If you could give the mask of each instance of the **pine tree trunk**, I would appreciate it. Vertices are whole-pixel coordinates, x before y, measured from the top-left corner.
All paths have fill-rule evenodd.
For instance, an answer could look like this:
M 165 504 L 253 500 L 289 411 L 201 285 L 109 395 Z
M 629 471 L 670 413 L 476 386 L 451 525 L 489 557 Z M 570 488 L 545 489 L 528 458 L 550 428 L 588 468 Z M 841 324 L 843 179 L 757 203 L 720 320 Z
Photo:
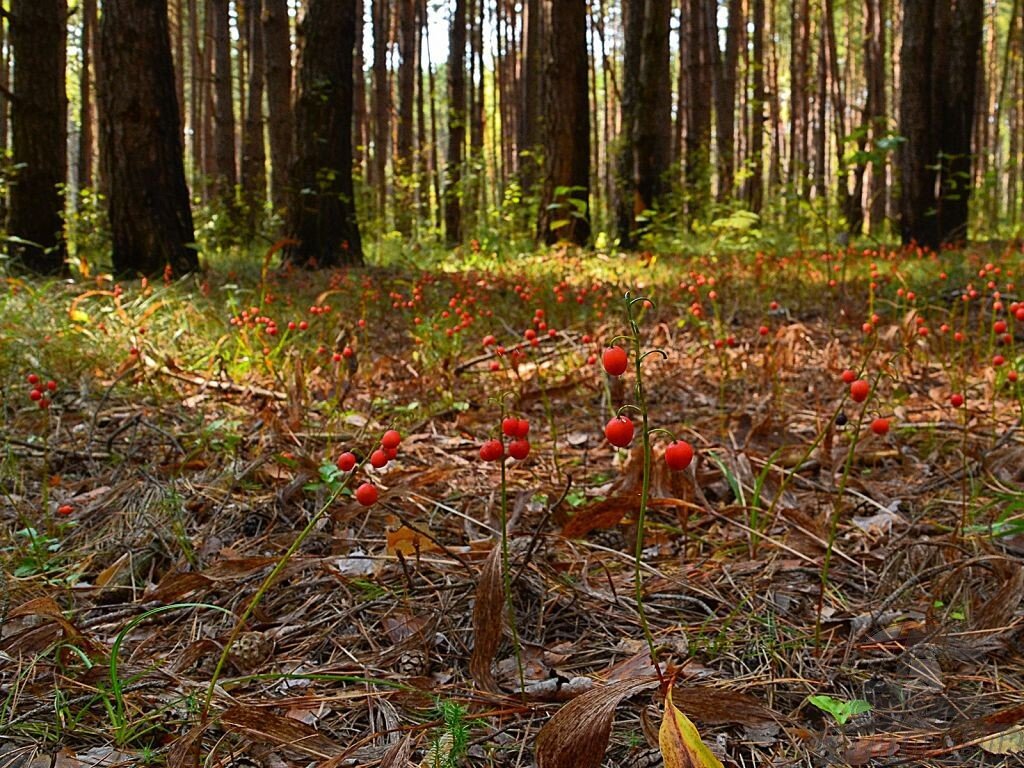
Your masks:
M 525 0 L 524 5 L 522 73 L 520 88 L 521 96 L 519 131 L 517 142 L 519 155 L 520 182 L 525 194 L 532 194 L 537 183 L 539 167 L 537 153 L 541 145 L 540 124 L 540 106 L 542 102 L 541 81 L 541 0 Z
M 373 85 L 373 137 L 374 147 L 372 184 L 377 196 L 377 215 L 384 220 L 387 212 L 387 184 L 386 173 L 390 142 L 390 118 L 391 104 L 389 78 L 387 64 L 387 54 L 389 38 L 389 3 L 382 0 L 372 0 L 372 21 L 374 58 L 372 67 Z
M 214 174 L 212 192 L 213 198 L 230 207 L 238 180 L 236 168 L 235 143 L 235 125 L 231 57 L 231 43 L 229 13 L 229 0 L 209 0 L 206 11 L 212 15 L 213 69 L 214 110 L 213 115 L 214 137 Z
M 766 101 L 764 44 L 765 28 L 765 0 L 752 0 L 752 42 L 751 49 L 752 89 L 750 129 L 750 176 L 747 182 L 745 197 L 752 212 L 760 213 L 763 202 L 764 174 L 764 141 L 766 117 L 765 112 Z
M 466 0 L 455 0 L 450 23 L 448 72 L 448 145 L 444 199 L 445 236 L 447 245 L 453 248 L 462 241 L 462 177 L 463 155 L 466 138 L 466 90 L 465 67 L 466 37 Z
M 10 243 L 12 255 L 26 267 L 40 273 L 58 273 L 64 270 L 65 246 L 62 231 L 63 198 L 58 187 L 66 182 L 67 171 L 66 148 L 67 97 L 65 92 L 66 34 L 67 0 L 14 0 L 11 7 L 10 34 L 15 66 L 12 123 L 13 162 L 18 166 L 16 177 L 11 185 L 7 229 L 9 235 L 19 239 Z
M 718 200 L 727 201 L 734 193 L 736 145 L 735 136 L 735 119 L 737 107 L 737 71 L 744 24 L 743 11 L 743 0 L 729 0 L 725 54 L 721 64 L 720 87 L 716 108 L 719 181 Z
M 245 199 L 247 233 L 250 238 L 255 234 L 262 219 L 267 196 L 266 159 L 263 112 L 264 90 L 264 63 L 265 57 L 263 41 L 262 0 L 244 0 L 244 28 L 249 67 L 247 106 L 243 131 L 241 184 Z
M 82 11 L 81 71 L 79 78 L 80 115 L 79 120 L 80 128 L 78 152 L 77 179 L 79 191 L 93 186 L 94 180 L 95 130 L 96 114 L 93 96 L 95 80 L 95 35 L 98 24 L 97 5 L 96 0 L 83 0 Z
M 289 233 L 299 241 L 286 251 L 286 258 L 293 263 L 318 268 L 362 264 L 362 248 L 355 210 L 352 170 L 353 67 L 356 19 L 354 3 L 339 3 L 334 0 L 311 0 L 299 34 L 303 38 L 296 107 L 296 159 L 294 167 L 294 187 L 289 208 Z
M 407 236 L 411 231 L 415 180 L 413 176 L 413 150 L 415 119 L 416 67 L 417 49 L 416 0 L 398 0 L 397 30 L 400 59 L 398 74 L 398 118 L 396 144 L 396 160 L 394 170 L 395 183 L 398 194 L 396 210 L 396 228 Z
M 271 200 L 275 211 L 283 211 L 287 206 L 291 189 L 290 170 L 293 154 L 294 119 L 292 104 L 292 78 L 290 25 L 287 0 L 263 0 L 263 32 L 265 56 L 265 76 L 268 112 L 268 132 L 271 174 Z
M 589 162 L 590 116 L 587 75 L 586 0 L 546 0 L 545 7 L 544 107 L 544 149 L 545 171 L 539 216 L 538 233 L 549 244 L 562 240 L 581 245 L 588 241 L 590 234 L 589 190 L 590 186 Z
M 104 0 L 99 33 L 101 62 L 99 88 L 103 174 L 109 181 L 109 206 L 114 271 L 121 275 L 170 273 L 178 276 L 198 269 L 188 189 L 185 181 L 182 144 L 169 35 L 166 0 Z

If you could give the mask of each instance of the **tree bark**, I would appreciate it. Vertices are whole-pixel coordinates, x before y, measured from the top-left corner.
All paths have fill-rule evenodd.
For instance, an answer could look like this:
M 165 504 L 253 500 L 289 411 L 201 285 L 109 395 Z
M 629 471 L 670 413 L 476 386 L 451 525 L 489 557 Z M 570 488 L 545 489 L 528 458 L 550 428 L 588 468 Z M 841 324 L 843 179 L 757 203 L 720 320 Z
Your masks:
M 386 217 L 387 182 L 386 173 L 390 142 L 390 116 L 391 104 L 389 80 L 387 64 L 387 53 L 389 38 L 389 3 L 382 0 L 372 0 L 372 22 L 374 59 L 372 67 L 373 87 L 373 135 L 374 149 L 371 184 L 377 195 L 377 215 L 382 218 Z
M 114 271 L 120 275 L 172 273 L 177 276 L 198 269 L 188 191 L 185 180 L 182 144 L 169 35 L 166 0 L 104 0 L 100 26 L 100 73 L 99 88 L 102 152 L 104 177 L 109 180 L 109 207 Z
M 286 258 L 293 263 L 319 268 L 362 264 L 362 248 L 356 217 L 352 171 L 353 66 L 356 18 L 354 3 L 331 0 L 309 0 L 307 12 L 300 31 L 302 41 L 296 114 L 296 161 L 294 167 L 294 183 L 289 210 L 289 231 L 299 242 L 286 251 Z
M 398 44 L 400 59 L 398 73 L 398 118 L 396 142 L 396 158 L 394 173 L 396 187 L 399 192 L 399 199 L 396 208 L 396 229 L 407 236 L 411 231 L 415 180 L 413 176 L 413 158 L 417 56 L 416 0 L 398 0 L 398 16 L 397 20 Z
M 519 157 L 519 175 L 524 194 L 531 195 L 538 180 L 539 162 L 538 152 L 541 144 L 540 106 L 542 102 L 541 81 L 541 0 L 524 0 L 522 71 L 520 90 L 522 97 L 517 141 Z
M 588 241 L 590 234 L 589 192 L 590 186 L 590 111 L 587 75 L 586 0 L 546 0 L 545 7 L 544 114 L 545 171 L 539 216 L 538 231 L 540 237 L 550 244 L 562 239 L 582 246 Z
M 26 267 L 41 273 L 63 272 L 66 249 L 63 234 L 63 199 L 58 186 L 65 183 L 67 174 L 66 141 L 67 99 L 65 89 L 67 0 L 16 0 L 12 3 L 10 30 L 14 62 L 14 100 L 12 106 L 12 129 L 13 161 L 19 168 L 10 189 L 10 204 L 7 226 L 9 234 L 19 240 L 11 243 L 11 254 Z
M 212 17 L 214 111 L 213 115 L 214 131 L 214 161 L 213 198 L 230 206 L 233 202 L 235 187 L 239 181 L 236 168 L 234 103 L 232 81 L 230 20 L 229 15 L 229 0 L 209 0 L 207 11 Z
M 267 196 L 266 163 L 263 116 L 265 57 L 263 41 L 262 0 L 244 0 L 244 30 L 249 63 L 247 108 L 243 128 L 241 182 L 245 203 L 247 233 L 250 238 L 255 234 L 262 219 Z
M 466 92 L 465 69 L 466 33 L 466 9 L 465 0 L 455 0 L 450 24 L 448 74 L 448 145 L 444 199 L 445 236 L 448 247 L 454 247 L 462 241 L 461 199 L 462 195 L 462 170 L 466 137 Z
M 747 182 L 744 196 L 752 212 L 759 213 L 763 205 L 764 165 L 763 160 L 764 148 L 766 92 L 764 66 L 765 0 L 752 0 L 752 21 L 751 70 L 752 88 L 750 130 L 750 176 Z
M 293 153 L 294 119 L 292 104 L 292 78 L 290 25 L 287 0 L 263 0 L 263 28 L 265 59 L 265 73 L 268 113 L 268 135 L 270 152 L 271 182 L 271 201 L 275 210 L 282 211 L 287 207 L 290 191 L 290 169 Z
M 93 93 L 95 81 L 95 33 L 98 25 L 97 6 L 96 0 L 82 0 L 82 22 L 81 67 L 79 87 L 80 99 L 80 126 L 77 171 L 77 180 L 79 192 L 85 188 L 92 188 L 94 181 L 95 129 L 96 114 Z

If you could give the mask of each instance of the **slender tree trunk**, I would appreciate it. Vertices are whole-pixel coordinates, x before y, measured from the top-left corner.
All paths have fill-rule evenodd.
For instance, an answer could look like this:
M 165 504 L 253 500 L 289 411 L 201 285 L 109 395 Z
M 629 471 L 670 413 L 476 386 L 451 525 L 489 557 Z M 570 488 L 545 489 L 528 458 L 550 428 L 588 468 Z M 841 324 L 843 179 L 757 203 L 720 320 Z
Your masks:
M 441 172 L 439 164 L 439 152 L 438 148 L 439 136 L 437 121 L 437 109 L 436 80 L 433 62 L 430 58 L 430 46 L 425 46 L 427 58 L 427 71 L 430 121 L 430 166 L 435 204 L 432 206 L 435 228 L 440 230 L 442 226 L 444 203 L 441 190 Z M 425 0 L 422 11 L 426 20 L 426 0 Z
M 538 234 L 548 243 L 564 240 L 581 245 L 588 241 L 590 234 L 589 191 L 590 187 L 589 121 L 590 117 L 587 76 L 586 0 L 545 0 L 545 21 L 544 96 L 545 174 L 539 216 Z
M 763 202 L 764 168 L 763 160 L 764 150 L 766 92 L 765 81 L 764 37 L 765 33 L 765 0 L 752 0 L 752 63 L 752 98 L 750 106 L 752 115 L 750 122 L 751 135 L 750 142 L 750 175 L 747 184 L 745 197 L 752 211 L 760 212 Z
M 191 152 L 192 189 L 202 191 L 205 200 L 205 191 L 202 183 L 203 169 L 202 112 L 204 87 L 203 78 L 203 59 L 201 42 L 200 23 L 197 0 L 188 0 L 190 77 L 188 124 L 188 147 Z
M 418 32 L 416 22 L 416 0 L 398 0 L 397 34 L 400 59 L 398 74 L 398 114 L 396 152 L 396 160 L 394 170 L 395 183 L 399 199 L 396 208 L 396 228 L 405 235 L 410 234 L 412 221 L 414 184 L 413 169 L 413 143 L 415 120 L 415 107 L 416 53 Z
M 235 186 L 238 182 L 236 166 L 234 101 L 232 84 L 231 45 L 229 10 L 229 0 L 209 0 L 207 11 L 212 15 L 213 23 L 214 147 L 215 175 L 213 185 L 214 198 L 231 207 L 233 203 Z
M 93 89 L 95 81 L 95 35 L 98 24 L 97 5 L 95 0 L 82 0 L 82 19 L 81 66 L 79 85 L 80 111 L 80 126 L 77 173 L 78 189 L 92 188 L 94 181 L 94 161 L 96 141 L 95 132 L 96 112 L 93 97 Z
M 718 129 L 717 134 L 719 181 L 719 200 L 726 201 L 734 194 L 736 145 L 735 136 L 735 118 L 737 106 L 737 74 L 742 34 L 744 23 L 743 0 L 729 0 L 726 39 L 725 55 L 722 61 L 719 96 L 716 108 Z
M 387 64 L 387 53 L 389 38 L 389 3 L 382 0 L 372 0 L 372 21 L 374 58 L 372 67 L 373 85 L 373 134 L 374 146 L 372 183 L 377 195 L 377 213 L 382 219 L 386 218 L 387 183 L 386 173 L 390 142 L 390 113 L 391 107 L 389 78 Z
M 368 142 L 368 123 L 365 65 L 363 47 L 364 43 L 365 11 L 363 0 L 356 0 L 356 38 L 354 52 L 354 78 L 353 157 L 354 174 L 365 178 L 366 168 L 366 150 Z
M 879 146 L 887 131 L 886 67 L 885 63 L 887 15 L 885 0 L 866 0 L 865 5 L 867 12 L 865 36 L 865 72 L 867 99 L 865 109 L 865 116 L 870 126 L 871 137 L 876 156 L 871 165 L 868 189 L 869 227 L 872 234 L 880 234 L 886 217 L 887 179 L 887 164 L 884 153 Z
M 538 179 L 539 162 L 538 151 L 541 145 L 540 122 L 540 106 L 542 102 L 541 81 L 541 0 L 524 0 L 524 23 L 521 88 L 522 98 L 520 109 L 519 135 L 517 140 L 519 154 L 520 182 L 525 194 L 532 194 Z
M 446 242 L 450 248 L 462 242 L 462 177 L 463 155 L 466 137 L 466 91 L 465 68 L 466 38 L 466 0 L 455 0 L 450 23 L 448 72 L 448 133 L 449 137 L 444 196 L 445 228 Z
M 267 198 L 266 160 L 263 113 L 265 58 L 263 41 L 262 0 L 244 0 L 244 22 L 249 64 L 248 96 L 243 135 L 242 158 L 242 188 L 244 192 L 248 234 L 250 238 L 255 235 L 262 220 L 264 208 Z
M 294 120 L 292 105 L 291 35 L 287 0 L 263 0 L 263 37 L 265 57 L 265 77 L 268 112 L 268 129 L 271 175 L 271 200 L 275 211 L 283 211 L 288 203 L 291 185 L 290 170 L 293 154 Z
M 104 177 L 109 180 L 109 209 L 112 238 L 112 257 L 115 272 L 122 275 L 186 274 L 198 268 L 188 190 L 185 182 L 183 150 L 168 25 L 166 0 L 104 0 L 99 33 L 101 62 L 98 95 L 101 103 L 100 126 Z
M 806 189 L 806 177 L 808 169 L 808 132 L 809 94 L 807 84 L 809 64 L 810 21 L 808 0 L 792 0 L 791 8 L 790 75 L 790 113 L 789 146 L 790 156 L 788 180 L 797 195 L 802 196 Z
M 296 108 L 296 160 L 294 168 L 294 187 L 289 208 L 289 232 L 298 239 L 298 245 L 289 247 L 285 257 L 292 262 L 306 266 L 362 265 L 362 250 L 354 203 L 352 168 L 353 69 L 356 17 L 354 3 L 331 0 L 309 0 L 306 16 L 299 31 L 303 39 Z
M 67 178 L 66 141 L 67 101 L 65 86 L 67 0 L 14 0 L 11 5 L 10 34 L 14 60 L 14 94 L 12 121 L 13 160 L 19 170 L 11 186 L 7 232 L 19 240 L 10 242 L 11 254 L 26 267 L 41 273 L 63 272 L 66 249 L 63 233 L 63 199 L 59 189 Z
M 714 39 L 709 26 L 709 0 L 684 0 L 686 4 L 687 66 L 688 81 L 686 90 L 689 98 L 689 107 L 685 140 L 685 163 L 687 188 L 690 194 L 690 215 L 695 216 L 704 211 L 709 200 L 710 184 L 710 158 L 714 68 L 710 53 L 709 40 Z

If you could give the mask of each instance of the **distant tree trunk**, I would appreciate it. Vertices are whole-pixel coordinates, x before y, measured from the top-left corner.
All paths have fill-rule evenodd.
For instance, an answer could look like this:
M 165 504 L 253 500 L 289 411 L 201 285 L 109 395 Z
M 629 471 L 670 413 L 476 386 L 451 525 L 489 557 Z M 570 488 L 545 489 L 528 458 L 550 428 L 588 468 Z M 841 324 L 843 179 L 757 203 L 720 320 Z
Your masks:
M 182 117 L 181 124 L 184 138 L 184 116 L 186 108 L 184 82 L 185 69 L 186 65 L 184 50 L 184 43 L 185 33 L 184 24 L 185 14 L 184 7 L 186 0 L 173 0 L 173 22 L 170 26 L 175 76 L 175 89 L 179 113 Z M 83 0 L 83 2 L 92 2 L 95 7 L 95 0 Z
M 745 191 L 745 198 L 751 210 L 760 213 L 763 202 L 764 168 L 763 161 L 765 125 L 765 109 L 766 103 L 764 42 L 765 26 L 765 0 L 752 0 L 752 15 L 751 24 L 752 40 L 751 51 L 752 89 L 750 129 L 750 172 Z
M 363 0 L 356 0 L 356 38 L 354 52 L 354 73 L 353 158 L 354 174 L 365 176 L 366 170 L 365 163 L 368 140 L 366 79 L 364 69 L 365 64 L 363 51 L 365 19 L 365 10 Z
M 104 0 L 100 26 L 100 73 L 99 86 L 103 174 L 109 181 L 109 211 L 112 235 L 113 266 L 116 273 L 155 275 L 169 268 L 176 276 L 198 269 L 197 252 L 193 249 L 194 231 L 184 171 L 183 152 L 169 35 L 166 0 Z
M 190 129 L 188 138 L 191 154 L 192 190 L 202 192 L 205 200 L 205 192 L 202 181 L 204 167 L 203 162 L 202 123 L 204 85 L 203 80 L 203 61 L 200 26 L 200 19 L 197 0 L 188 0 L 189 18 L 189 42 L 190 78 L 188 124 Z
M 743 0 L 728 0 L 728 17 L 726 29 L 726 42 L 725 55 L 721 62 L 720 85 L 716 108 L 719 182 L 718 197 L 721 201 L 728 200 L 734 193 L 736 145 L 735 136 L 735 119 L 737 107 L 737 72 L 745 20 L 743 16 Z
M 797 196 L 803 196 L 807 189 L 806 179 L 809 168 L 808 157 L 808 139 L 809 93 L 808 84 L 810 31 L 809 0 L 791 0 L 790 75 L 790 115 L 789 138 L 790 160 L 788 168 L 788 180 Z
M 524 11 L 523 34 L 522 75 L 520 87 L 521 97 L 519 130 L 517 139 L 520 183 L 525 194 L 532 194 L 537 183 L 539 167 L 537 153 L 541 145 L 540 120 L 540 107 L 542 103 L 541 82 L 541 39 L 540 35 L 541 13 L 541 0 L 526 0 L 523 4 Z
M 711 130 L 713 92 L 713 63 L 711 59 L 709 41 L 717 39 L 709 28 L 708 3 L 714 0 L 684 0 L 685 33 L 688 44 L 686 48 L 687 92 L 689 100 L 685 140 L 685 169 L 687 188 L 690 195 L 690 214 L 695 215 L 704 210 L 709 198 Z
M 425 46 L 428 59 L 427 64 L 427 75 L 428 81 L 430 125 L 430 165 L 435 205 L 433 207 L 435 227 L 440 230 L 443 222 L 444 204 L 442 195 L 441 172 L 439 161 L 439 150 L 438 146 L 439 138 L 437 114 L 436 81 L 435 69 L 430 59 L 430 46 Z M 426 8 L 424 0 L 423 12 L 425 18 Z
M 331 0 L 310 0 L 299 34 L 303 37 L 296 109 L 296 161 L 294 167 L 294 183 L 289 210 L 289 231 L 299 242 L 286 251 L 287 260 L 305 266 L 362 265 L 361 239 L 356 218 L 352 173 L 353 66 L 356 18 L 354 3 Z
M 465 0 L 455 0 L 450 23 L 448 73 L 448 133 L 449 139 L 446 166 L 446 175 L 444 195 L 445 227 L 446 244 L 450 247 L 458 245 L 462 239 L 462 220 L 461 213 L 463 155 L 466 138 L 466 91 L 465 68 L 466 36 L 466 9 Z
M 622 0 L 621 7 L 623 44 L 622 84 L 620 108 L 620 128 L 616 175 L 616 224 L 620 247 L 631 250 L 636 244 L 634 236 L 637 203 L 636 162 L 636 134 L 638 118 L 643 119 L 641 104 L 641 64 L 643 40 L 644 0 Z
M 389 78 L 387 64 L 387 54 L 389 38 L 389 3 L 377 0 L 372 1 L 372 21 L 374 58 L 372 67 L 373 85 L 373 135 L 374 149 L 372 183 L 377 195 L 377 213 L 382 219 L 386 218 L 387 186 L 386 172 L 390 143 L 390 114 L 391 106 Z
M 290 168 L 293 152 L 294 121 L 291 91 L 292 87 L 291 44 L 290 26 L 287 0 L 263 0 L 263 32 L 265 56 L 265 75 L 268 111 L 268 131 L 271 173 L 271 202 L 276 211 L 283 211 L 288 204 L 290 189 Z
M 214 112 L 214 156 L 215 176 L 213 182 L 213 196 L 228 205 L 233 201 L 234 191 L 238 181 L 235 150 L 235 125 L 231 57 L 231 43 L 229 9 L 229 0 L 209 0 L 207 11 L 212 17 Z
M 43 273 L 56 273 L 63 270 L 66 249 L 63 234 L 63 200 L 58 185 L 65 183 L 67 170 L 66 145 L 67 99 L 65 90 L 66 34 L 67 0 L 14 0 L 11 6 L 10 33 L 15 65 L 12 123 L 13 161 L 20 167 L 10 189 L 10 205 L 7 225 L 8 233 L 23 242 L 10 243 L 12 255 L 29 269 Z
M 969 196 L 971 191 L 971 135 L 974 119 L 976 77 L 983 18 L 982 0 L 904 0 L 903 47 L 901 54 L 901 85 L 900 132 L 906 139 L 901 152 L 901 230 L 903 241 L 931 247 L 964 240 L 967 234 Z
M 539 236 L 549 244 L 562 239 L 582 246 L 590 237 L 589 191 L 590 187 L 590 112 L 587 75 L 586 0 L 545 0 L 545 13 L 544 102 L 543 125 L 544 131 L 545 169 L 538 227 Z
M 880 233 L 886 214 L 887 183 L 885 154 L 878 145 L 887 133 L 886 74 L 885 62 L 886 42 L 887 12 L 885 0 L 866 0 L 865 5 L 867 12 L 865 35 L 865 73 L 867 98 L 864 113 L 871 132 L 871 138 L 875 154 L 870 170 L 868 193 L 869 226 L 872 233 Z
M 416 6 L 417 0 L 398 0 L 397 32 L 400 59 L 398 73 L 398 118 L 396 144 L 396 160 L 394 170 L 395 184 L 399 194 L 396 209 L 396 229 L 406 235 L 411 233 L 413 206 L 413 146 L 414 142 L 417 44 Z
M 81 68 L 79 84 L 80 112 L 80 125 L 77 172 L 78 189 L 91 188 L 94 182 L 95 128 L 96 114 L 93 93 L 95 78 L 94 54 L 95 50 L 95 34 L 98 24 L 97 7 L 96 0 L 82 0 L 82 19 Z
M 266 200 L 266 154 L 264 140 L 263 102 L 264 90 L 264 50 L 261 0 L 244 0 L 244 30 L 249 63 L 248 96 L 243 135 L 241 184 L 245 199 L 247 233 L 250 238 L 255 235 L 261 221 Z

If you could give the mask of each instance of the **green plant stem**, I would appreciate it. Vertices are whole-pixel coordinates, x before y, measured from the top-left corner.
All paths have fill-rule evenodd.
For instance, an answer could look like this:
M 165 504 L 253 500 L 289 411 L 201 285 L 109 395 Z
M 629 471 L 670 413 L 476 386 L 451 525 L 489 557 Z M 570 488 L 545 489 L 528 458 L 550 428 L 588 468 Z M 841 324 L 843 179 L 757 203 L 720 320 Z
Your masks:
M 512 585 L 507 523 L 507 483 L 505 457 L 501 461 L 501 505 L 500 512 L 503 586 L 504 596 L 512 638 L 521 692 L 525 692 L 525 673 L 511 589 Z
M 202 710 L 202 720 L 207 720 L 214 691 L 228 658 L 231 648 L 240 635 L 247 622 L 269 589 L 308 536 L 355 475 L 355 471 L 349 473 L 343 482 L 335 488 L 322 506 L 312 517 L 263 581 L 238 619 L 220 654 L 204 698 Z

